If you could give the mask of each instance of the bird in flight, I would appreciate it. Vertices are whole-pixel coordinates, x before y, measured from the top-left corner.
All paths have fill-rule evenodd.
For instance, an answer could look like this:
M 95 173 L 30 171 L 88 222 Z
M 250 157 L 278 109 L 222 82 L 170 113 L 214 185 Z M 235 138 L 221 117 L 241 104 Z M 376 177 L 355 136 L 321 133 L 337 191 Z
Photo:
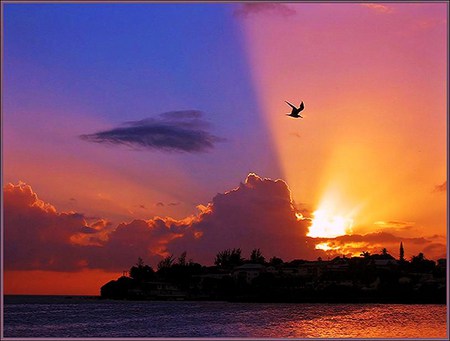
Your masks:
M 303 100 L 301 103 L 299 107 L 300 108 L 297 108 L 292 104 L 286 101 L 285 101 L 291 108 L 292 106 L 292 110 L 290 114 L 286 114 L 289 116 L 296 118 L 303 118 L 299 113 L 304 109 L 304 105 Z

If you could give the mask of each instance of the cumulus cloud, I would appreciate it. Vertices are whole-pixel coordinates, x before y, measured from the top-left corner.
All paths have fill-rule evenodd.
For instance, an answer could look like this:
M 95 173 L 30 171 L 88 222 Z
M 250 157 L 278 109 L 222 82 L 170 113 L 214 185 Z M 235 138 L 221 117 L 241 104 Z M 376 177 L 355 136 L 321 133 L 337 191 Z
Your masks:
M 268 256 L 275 256 L 288 258 L 299 257 L 308 257 L 316 253 L 313 247 L 307 243 L 306 235 L 310 223 L 308 219 L 298 220 L 287 184 L 281 180 L 264 179 L 254 174 L 250 174 L 236 189 L 215 196 L 210 204 L 206 207 L 202 207 L 203 212 L 200 218 L 192 224 L 188 232 L 181 238 L 175 240 L 167 247 L 172 251 L 178 253 L 184 249 L 189 251 L 194 258 L 212 261 L 216 252 L 228 248 L 240 247 L 245 254 L 249 254 L 253 248 L 259 248 Z
M 253 3 L 247 3 L 239 4 L 239 7 L 235 10 L 234 14 L 237 16 L 245 17 L 249 15 L 256 14 L 254 15 L 267 13 L 268 14 L 274 14 L 282 16 L 290 16 L 295 14 L 296 12 L 294 9 L 285 4 L 279 3 L 260 3 L 257 2 Z
M 99 244 L 104 237 L 103 230 L 110 224 L 105 220 L 100 220 L 89 224 L 82 214 L 73 212 L 65 213 L 59 213 L 54 206 L 41 200 L 29 185 L 21 182 L 17 185 L 7 184 L 4 189 L 4 261 L 6 269 L 26 270 L 31 269 L 44 269 L 64 270 L 78 268 L 81 260 L 76 249 L 81 245 Z
M 178 254 L 186 250 L 194 260 L 212 265 L 216 253 L 226 248 L 241 247 L 246 254 L 254 248 L 261 248 L 267 256 L 275 255 L 286 258 L 299 257 L 307 257 L 315 252 L 313 245 L 307 244 L 306 232 L 310 223 L 308 219 L 298 220 L 286 182 L 279 180 L 275 181 L 252 174 L 235 189 L 215 196 L 210 204 L 198 206 L 199 213 L 181 220 L 157 217 L 147 220 L 135 220 L 112 228 L 107 220 L 100 219 L 89 224 L 83 214 L 58 212 L 55 207 L 39 199 L 30 186 L 22 183 L 16 186 L 10 184 L 5 187 L 5 264 L 8 269 L 41 269 L 61 271 L 77 270 L 80 266 L 113 270 L 125 269 L 140 256 L 155 264 L 163 257 L 172 253 Z
M 85 134 L 80 136 L 81 139 L 91 142 L 113 145 L 123 145 L 138 150 L 159 150 L 169 152 L 185 152 L 192 153 L 205 152 L 213 148 L 216 143 L 225 140 L 208 132 L 209 124 L 201 118 L 202 114 L 200 111 L 189 110 L 187 111 L 176 111 L 164 113 L 155 118 L 149 118 L 137 121 L 125 122 L 122 126 L 90 134 Z
M 148 221 L 138 220 L 121 224 L 113 228 L 110 222 L 104 219 L 98 219 L 89 223 L 87 218 L 83 214 L 72 212 L 58 212 L 54 206 L 41 200 L 29 185 L 21 182 L 17 185 L 9 184 L 4 187 L 4 197 L 5 269 L 10 270 L 35 270 L 74 271 L 84 268 L 100 268 L 108 270 L 120 270 L 127 269 L 140 256 L 156 261 L 167 253 L 165 246 L 173 239 L 178 237 L 183 233 L 183 229 L 188 225 L 187 220 L 178 221 L 170 218 L 162 218 L 156 217 Z
M 393 12 L 393 8 L 389 6 L 377 3 L 367 3 L 365 4 L 360 4 L 360 5 L 370 9 L 377 13 L 384 14 L 389 14 Z

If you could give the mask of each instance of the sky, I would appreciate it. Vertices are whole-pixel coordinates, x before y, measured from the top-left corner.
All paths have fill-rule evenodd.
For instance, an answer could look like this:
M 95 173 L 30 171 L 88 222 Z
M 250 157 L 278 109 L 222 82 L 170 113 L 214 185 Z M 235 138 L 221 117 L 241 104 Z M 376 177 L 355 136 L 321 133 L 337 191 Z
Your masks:
M 130 268 L 140 256 L 154 268 L 162 257 L 187 251 L 188 259 L 211 265 L 218 251 L 240 247 L 247 258 L 253 248 L 260 248 L 267 259 L 275 255 L 285 260 L 359 256 L 363 250 L 379 254 L 384 247 L 396 258 L 402 241 L 407 259 L 422 251 L 428 259 L 446 258 L 447 238 L 447 28 L 448 3 L 201 3 L 3 4 L 2 168 L 5 294 L 98 294 L 100 286 Z M 305 105 L 301 120 L 286 116 L 290 108 L 284 101 Z

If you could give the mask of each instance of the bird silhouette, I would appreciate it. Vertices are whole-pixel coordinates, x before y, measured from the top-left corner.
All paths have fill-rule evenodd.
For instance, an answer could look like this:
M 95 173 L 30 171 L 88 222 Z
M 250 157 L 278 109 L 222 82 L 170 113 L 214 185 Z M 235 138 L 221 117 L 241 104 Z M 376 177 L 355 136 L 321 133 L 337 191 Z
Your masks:
M 303 118 L 299 113 L 304 109 L 304 105 L 303 100 L 298 108 L 296 107 L 292 104 L 287 101 L 285 101 L 291 108 L 292 106 L 292 110 L 290 114 L 287 114 L 288 116 L 296 118 Z

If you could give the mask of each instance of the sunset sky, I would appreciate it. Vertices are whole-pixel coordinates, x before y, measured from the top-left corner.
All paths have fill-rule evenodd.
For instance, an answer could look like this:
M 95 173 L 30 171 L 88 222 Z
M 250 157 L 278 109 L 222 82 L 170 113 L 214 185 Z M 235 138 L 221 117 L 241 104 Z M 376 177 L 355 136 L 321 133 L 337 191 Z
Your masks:
M 139 257 L 155 268 L 161 257 L 184 252 L 197 263 L 212 264 L 218 251 L 239 246 L 247 258 L 253 248 L 260 248 L 266 259 L 276 255 L 287 261 L 298 258 L 309 259 L 334 257 L 338 255 L 358 256 L 363 250 L 378 254 L 384 247 L 396 258 L 402 240 L 407 259 L 422 251 L 428 259 L 446 258 L 447 239 L 447 59 L 448 3 L 248 3 L 160 4 L 156 3 L 50 4 L 3 4 L 3 65 L 2 110 L 4 225 L 4 293 L 37 294 L 98 294 L 100 286 L 129 268 Z M 304 100 L 303 120 L 290 118 L 285 100 L 297 105 Z

